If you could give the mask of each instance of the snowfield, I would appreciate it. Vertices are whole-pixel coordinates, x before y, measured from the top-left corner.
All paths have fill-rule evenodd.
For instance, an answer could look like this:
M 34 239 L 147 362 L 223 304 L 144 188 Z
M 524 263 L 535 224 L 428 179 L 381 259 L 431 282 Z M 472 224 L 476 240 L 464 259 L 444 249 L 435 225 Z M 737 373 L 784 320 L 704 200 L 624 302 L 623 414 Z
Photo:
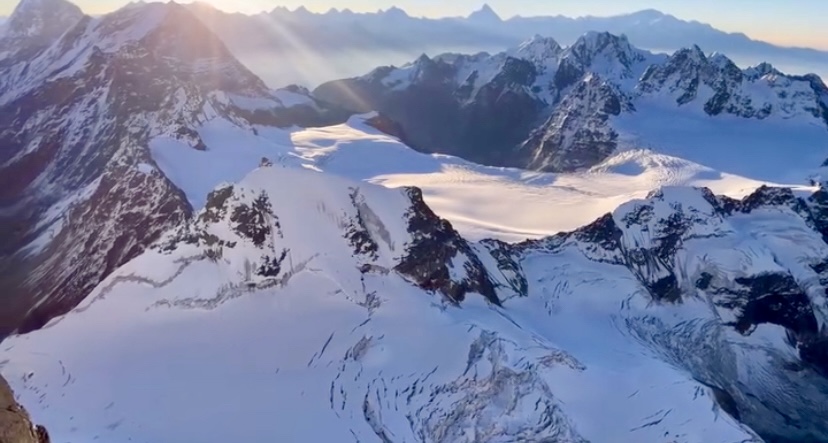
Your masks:
M 507 241 L 519 241 L 576 229 L 613 210 L 625 201 L 646 196 L 650 192 L 663 186 L 705 186 L 719 194 L 742 197 L 766 182 L 715 170 L 683 159 L 639 149 L 623 151 L 588 171 L 564 174 L 544 173 L 505 168 L 485 167 L 450 156 L 422 154 L 409 148 L 398 140 L 364 124 L 369 115 L 352 117 L 346 124 L 331 127 L 285 130 L 270 127 L 242 128 L 222 119 L 211 120 L 199 129 L 199 134 L 209 148 L 204 152 L 171 138 L 159 136 L 150 143 L 153 157 L 167 177 L 183 190 L 196 208 L 202 207 L 207 194 L 220 183 L 238 181 L 264 158 L 283 164 L 307 168 L 391 187 L 416 186 L 422 189 L 427 203 L 441 216 L 449 220 L 466 236 L 473 239 L 498 238 Z M 790 182 L 790 186 L 804 188 L 804 183 Z
M 709 116 L 701 109 L 687 105 L 677 110 L 674 102 L 665 97 L 656 96 L 639 100 L 636 112 L 619 116 L 614 121 L 622 137 L 622 146 L 652 149 L 662 154 L 705 165 L 719 171 L 770 182 L 800 184 L 828 158 L 828 140 L 825 123 L 814 119 L 770 117 L 762 120 L 727 115 Z

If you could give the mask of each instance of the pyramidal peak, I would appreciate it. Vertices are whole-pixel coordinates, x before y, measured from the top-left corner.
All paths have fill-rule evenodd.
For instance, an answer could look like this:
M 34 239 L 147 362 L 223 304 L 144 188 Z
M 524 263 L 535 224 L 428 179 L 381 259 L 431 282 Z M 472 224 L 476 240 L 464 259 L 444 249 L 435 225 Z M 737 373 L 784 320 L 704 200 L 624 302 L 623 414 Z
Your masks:
M 545 62 L 558 56 L 563 50 L 560 44 L 552 38 L 536 35 L 532 38 L 525 41 L 514 50 L 510 51 L 513 55 L 535 62 Z
M 468 17 L 469 20 L 480 22 L 498 22 L 502 21 L 501 17 L 496 13 L 490 5 L 484 4 L 480 9 L 470 14 Z

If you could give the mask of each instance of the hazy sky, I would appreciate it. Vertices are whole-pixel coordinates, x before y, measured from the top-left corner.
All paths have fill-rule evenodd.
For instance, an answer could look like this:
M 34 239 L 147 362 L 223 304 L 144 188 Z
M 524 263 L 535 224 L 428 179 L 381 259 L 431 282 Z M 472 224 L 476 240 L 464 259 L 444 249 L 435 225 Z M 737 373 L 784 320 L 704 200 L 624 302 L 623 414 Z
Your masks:
M 793 45 L 828 49 L 828 0 L 488 0 L 489 4 L 504 18 L 516 15 L 562 15 L 571 16 L 594 15 L 612 15 L 646 9 L 657 9 L 674 15 L 680 18 L 698 20 L 730 32 L 743 32 L 755 38 L 783 45 Z M 332 7 L 347 8 L 357 11 L 371 11 L 396 5 L 406 10 L 412 15 L 429 16 L 465 15 L 481 6 L 485 2 L 481 0 L 207 0 L 222 9 L 249 12 L 268 10 L 281 5 L 293 8 L 303 5 L 314 11 L 324 11 Z M 127 0 L 74 0 L 87 13 L 100 13 L 112 10 L 128 2 Z M 0 0 L 0 15 L 8 15 L 18 0 Z

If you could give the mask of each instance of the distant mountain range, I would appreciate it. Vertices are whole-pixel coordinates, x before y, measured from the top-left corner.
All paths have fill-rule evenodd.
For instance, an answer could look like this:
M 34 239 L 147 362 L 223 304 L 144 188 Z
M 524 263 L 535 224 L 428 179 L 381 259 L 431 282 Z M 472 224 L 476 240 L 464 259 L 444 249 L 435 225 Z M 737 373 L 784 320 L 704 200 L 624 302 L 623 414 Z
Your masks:
M 194 3 L 189 6 L 230 48 L 243 62 L 273 87 L 298 82 L 312 87 L 327 80 L 358 75 L 373 66 L 403 63 L 424 53 L 432 56 L 445 52 L 499 52 L 537 35 L 552 36 L 562 45 L 570 45 L 588 31 L 603 31 L 626 36 L 634 46 L 657 52 L 672 52 L 680 48 L 698 45 L 706 50 L 727 53 L 737 64 L 745 66 L 767 61 L 788 72 L 801 74 L 815 72 L 824 76 L 828 71 L 828 52 L 804 48 L 787 48 L 752 39 L 741 33 L 728 33 L 696 21 L 688 21 L 654 10 L 645 10 L 629 14 L 606 17 L 572 17 L 556 16 L 502 18 L 488 5 L 468 16 L 436 19 L 413 17 L 396 7 L 372 13 L 356 13 L 349 10 L 333 9 L 325 13 L 313 13 L 304 8 L 293 10 L 281 7 L 266 13 L 251 15 L 222 12 L 205 3 Z
M 653 9 L 609 17 L 521 16 L 503 19 L 488 4 L 466 17 L 453 17 L 434 19 L 410 16 L 405 10 L 395 7 L 370 13 L 359 13 L 346 9 L 332 9 L 324 13 L 314 13 L 303 7 L 294 10 L 278 7 L 269 12 L 251 15 L 224 12 L 203 1 L 185 5 L 206 23 L 229 47 L 239 59 L 272 87 L 295 83 L 312 87 L 334 78 L 356 76 L 377 65 L 401 64 L 424 53 L 432 56 L 445 52 L 500 52 L 536 35 L 553 36 L 563 45 L 570 45 L 586 32 L 601 31 L 626 35 L 633 45 L 656 52 L 669 52 L 696 44 L 708 50 L 727 53 L 737 64 L 745 66 L 767 61 L 788 72 L 801 74 L 813 72 L 823 76 L 828 75 L 828 52 L 809 48 L 783 47 L 753 39 L 742 33 L 729 33 L 697 21 L 687 21 Z M 0 16 L 0 26 L 8 19 Z

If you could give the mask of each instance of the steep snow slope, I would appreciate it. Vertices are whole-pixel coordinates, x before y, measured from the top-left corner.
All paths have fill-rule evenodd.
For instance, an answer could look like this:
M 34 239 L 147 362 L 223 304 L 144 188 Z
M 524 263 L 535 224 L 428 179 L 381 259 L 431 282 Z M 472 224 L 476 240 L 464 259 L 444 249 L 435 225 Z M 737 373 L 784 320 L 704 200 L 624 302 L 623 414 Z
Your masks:
M 545 311 L 557 319 L 543 324 L 571 345 L 583 342 L 582 333 L 574 333 L 580 320 L 592 317 L 577 308 L 606 309 L 614 325 L 705 384 L 720 388 L 720 403 L 771 441 L 825 441 L 828 437 L 825 420 L 828 365 L 828 340 L 825 265 L 828 254 L 828 215 L 825 190 L 801 198 L 784 189 L 761 188 L 741 201 L 714 197 L 707 189 L 667 188 L 643 200 L 626 203 L 615 212 L 578 231 L 520 245 L 520 265 L 528 284 L 528 299 L 537 303 L 524 313 L 539 315 Z
M 724 116 L 712 117 L 699 110 L 686 109 L 677 113 L 672 105 L 661 97 L 640 99 L 636 104 L 637 113 L 618 116 L 612 123 L 620 131 L 619 144 L 626 147 L 649 148 L 663 154 L 706 165 L 714 169 L 759 180 L 786 183 L 803 183 L 805 179 L 816 172 L 828 156 L 828 132 L 825 125 L 817 121 L 796 121 L 779 118 L 770 118 L 763 120 L 747 119 L 736 116 Z
M 488 283 L 502 285 L 505 274 L 483 244 L 469 246 L 427 210 L 414 190 L 391 190 L 302 169 L 267 165 L 251 173 L 239 185 L 217 189 L 197 219 L 112 275 L 77 310 L 36 332 L 4 342 L 3 369 L 37 419 L 48 423 L 56 440 L 150 441 L 159 442 L 198 441 L 206 443 L 232 440 L 437 442 L 586 441 L 640 442 L 645 441 L 706 442 L 759 441 L 715 405 L 712 392 L 642 343 L 629 338 L 623 319 L 644 312 L 658 313 L 663 308 L 651 308 L 623 268 L 609 269 L 613 279 L 569 279 L 569 292 L 546 292 L 562 286 L 530 284 L 531 297 L 512 299 L 501 309 L 499 300 L 481 297 Z M 459 308 L 455 292 L 431 293 L 455 286 L 471 290 Z M 580 277 L 607 270 L 582 262 Z M 554 260 L 556 268 L 574 257 L 569 254 Z M 616 291 L 593 291 L 601 284 L 611 285 Z M 626 298 L 629 312 L 618 311 Z
M 274 162 L 319 170 L 359 180 L 382 184 L 389 187 L 416 186 L 423 190 L 426 201 L 438 214 L 448 219 L 465 235 L 475 239 L 490 238 L 518 241 L 575 229 L 614 209 L 630 199 L 643 197 L 653 190 L 665 185 L 707 186 L 719 193 L 741 198 L 763 183 L 714 170 L 691 162 L 647 151 L 625 151 L 586 172 L 553 174 L 480 166 L 451 156 L 422 154 L 409 148 L 397 139 L 382 133 L 368 124 L 372 115 L 352 117 L 346 124 L 319 128 L 285 130 L 258 126 L 255 132 L 238 127 L 223 119 L 212 120 L 198 129 L 199 138 L 205 142 L 206 151 L 195 150 L 172 138 L 160 137 L 150 142 L 153 158 L 167 177 L 183 190 L 194 207 L 201 208 L 209 191 L 220 183 L 238 181 L 265 157 Z

